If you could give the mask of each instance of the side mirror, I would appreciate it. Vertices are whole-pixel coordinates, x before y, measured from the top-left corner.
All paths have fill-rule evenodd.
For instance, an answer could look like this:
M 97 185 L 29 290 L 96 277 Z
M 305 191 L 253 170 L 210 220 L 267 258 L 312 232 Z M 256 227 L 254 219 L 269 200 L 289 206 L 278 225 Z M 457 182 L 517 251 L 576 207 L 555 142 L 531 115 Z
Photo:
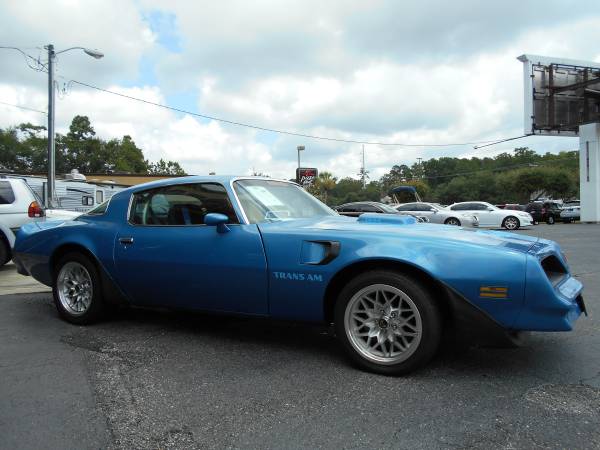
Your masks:
M 495 210 L 491 207 L 487 207 L 487 211 L 493 211 Z
M 231 230 L 226 224 L 230 220 L 226 215 L 218 213 L 208 213 L 204 218 L 204 224 L 208 226 L 217 226 L 217 233 L 225 233 Z

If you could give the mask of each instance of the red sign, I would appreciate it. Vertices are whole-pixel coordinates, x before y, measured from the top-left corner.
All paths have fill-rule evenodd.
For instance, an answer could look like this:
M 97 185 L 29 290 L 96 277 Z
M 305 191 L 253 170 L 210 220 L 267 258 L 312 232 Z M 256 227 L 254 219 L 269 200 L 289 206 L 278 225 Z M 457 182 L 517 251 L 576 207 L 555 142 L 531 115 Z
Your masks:
M 315 181 L 318 175 L 318 170 L 315 168 L 297 168 L 296 171 L 296 180 L 300 185 L 304 186 L 308 186 L 312 185 Z

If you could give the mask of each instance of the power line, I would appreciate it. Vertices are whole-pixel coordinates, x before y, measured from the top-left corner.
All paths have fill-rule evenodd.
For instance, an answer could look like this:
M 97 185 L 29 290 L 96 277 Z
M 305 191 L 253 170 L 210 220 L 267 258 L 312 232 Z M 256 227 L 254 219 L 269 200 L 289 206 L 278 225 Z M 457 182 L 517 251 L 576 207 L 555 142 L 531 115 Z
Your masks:
M 46 73 L 47 69 L 46 64 L 43 64 L 39 59 L 32 56 L 22 50 L 21 48 L 9 46 L 0 46 L 0 49 L 8 49 L 15 50 L 19 52 L 23 55 L 26 65 L 33 70 L 39 72 L 41 71 Z M 29 61 L 28 58 L 32 60 L 35 64 L 35 66 L 32 66 Z
M 36 112 L 47 115 L 47 112 L 31 108 L 14 104 L 9 103 L 2 101 L 0 101 L 0 105 L 1 104 L 9 106 L 14 107 L 25 110 Z
M 143 99 L 102 88 L 86 83 L 75 80 L 69 80 L 73 83 L 99 91 L 162 108 L 169 110 L 207 119 L 229 124 L 258 130 L 294 136 L 320 140 L 357 144 L 387 146 L 408 147 L 445 147 L 460 146 L 492 143 L 497 141 L 492 140 L 456 143 L 432 144 L 416 144 L 364 141 L 329 137 L 307 134 L 283 130 L 264 127 L 203 114 L 196 113 Z
M 499 140 L 484 144 L 485 145 L 474 146 L 474 149 L 478 149 L 486 147 L 495 145 L 501 143 L 514 140 L 521 139 L 525 137 L 532 136 L 532 134 L 525 134 L 523 135 Z
M 264 131 L 293 136 L 326 141 L 368 145 L 407 147 L 449 147 L 473 145 L 475 149 L 513 140 L 520 139 L 530 135 L 526 135 L 497 140 L 490 140 L 456 143 L 432 144 L 434 143 L 423 144 L 393 143 L 388 142 L 366 141 L 347 139 L 327 137 L 271 128 L 231 120 L 181 109 L 139 98 L 102 88 L 83 82 L 75 80 L 68 80 L 69 84 L 74 83 L 91 89 L 125 98 L 165 109 L 198 117 L 238 126 Z M 23 55 L 28 66 L 32 69 L 38 71 L 46 71 L 46 65 L 39 60 L 28 54 L 19 48 L 6 46 L 0 46 L 0 48 L 17 50 Z M 37 66 L 32 66 L 27 59 L 31 59 Z M 478 147 L 477 144 L 485 144 Z

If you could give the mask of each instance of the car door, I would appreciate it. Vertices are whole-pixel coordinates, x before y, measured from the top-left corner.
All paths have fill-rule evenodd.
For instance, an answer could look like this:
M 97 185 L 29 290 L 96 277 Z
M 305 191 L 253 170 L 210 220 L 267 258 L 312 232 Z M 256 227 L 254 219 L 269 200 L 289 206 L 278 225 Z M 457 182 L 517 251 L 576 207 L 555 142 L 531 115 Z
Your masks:
M 245 313 L 262 315 L 268 313 L 266 260 L 261 237 L 256 225 L 240 224 L 224 187 L 217 183 L 193 183 L 167 186 L 133 193 L 128 220 L 119 230 L 115 241 L 114 256 L 119 284 L 135 304 Z M 209 213 L 221 213 L 229 217 L 228 231 L 219 233 L 217 227 L 204 225 L 204 216 Z
M 397 211 L 405 213 L 416 214 L 417 212 L 417 204 L 415 203 L 410 203 L 399 206 L 397 209 Z
M 417 203 L 416 206 L 417 210 L 416 214 L 427 218 L 431 221 L 429 222 L 435 222 L 432 219 L 436 210 L 434 209 L 429 205 L 425 203 Z
M 473 202 L 469 204 L 467 211 L 474 214 L 478 216 L 479 220 L 479 227 L 493 227 L 498 226 L 497 222 L 499 222 L 497 215 L 490 211 L 488 205 L 483 203 Z

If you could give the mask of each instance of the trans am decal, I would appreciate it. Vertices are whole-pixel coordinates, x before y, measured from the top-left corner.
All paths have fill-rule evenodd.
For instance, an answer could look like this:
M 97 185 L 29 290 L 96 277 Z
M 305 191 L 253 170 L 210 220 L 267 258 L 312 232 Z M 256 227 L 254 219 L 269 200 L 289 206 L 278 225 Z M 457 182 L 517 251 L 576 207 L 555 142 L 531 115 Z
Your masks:
M 323 280 L 322 275 L 318 274 L 303 273 L 291 272 L 273 272 L 276 279 L 286 280 L 301 281 L 322 282 Z

